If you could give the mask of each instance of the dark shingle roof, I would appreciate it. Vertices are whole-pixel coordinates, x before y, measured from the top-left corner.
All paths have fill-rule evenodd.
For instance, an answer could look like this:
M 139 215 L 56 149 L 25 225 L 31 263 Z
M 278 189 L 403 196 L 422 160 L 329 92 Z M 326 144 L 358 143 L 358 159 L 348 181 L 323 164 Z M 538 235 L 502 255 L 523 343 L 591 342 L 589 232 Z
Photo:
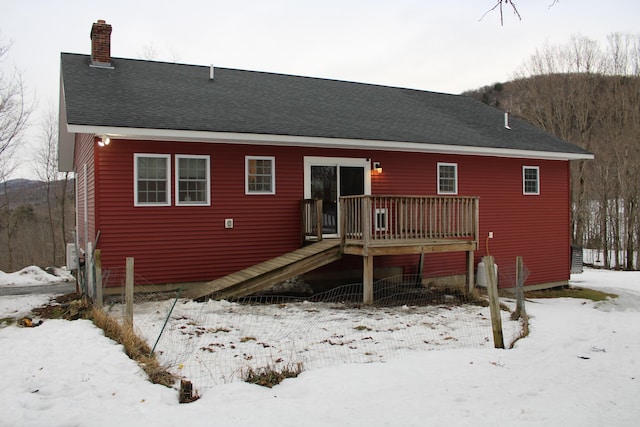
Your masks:
M 90 56 L 62 53 L 62 68 L 67 124 L 73 125 L 280 135 L 406 142 L 578 154 L 589 154 L 580 148 L 553 136 L 526 122 L 515 118 L 510 119 L 511 131 L 504 128 L 503 112 L 468 97 L 377 85 L 215 67 L 214 81 L 209 80 L 209 67 L 116 58 L 112 59 L 113 69 L 89 68 Z

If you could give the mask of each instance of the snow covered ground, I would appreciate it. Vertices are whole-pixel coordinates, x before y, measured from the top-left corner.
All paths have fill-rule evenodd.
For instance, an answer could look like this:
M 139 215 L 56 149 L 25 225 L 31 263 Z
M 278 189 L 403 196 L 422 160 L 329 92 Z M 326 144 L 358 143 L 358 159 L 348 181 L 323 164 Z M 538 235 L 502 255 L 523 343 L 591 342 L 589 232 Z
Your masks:
M 290 379 L 271 389 L 240 382 L 213 386 L 195 403 L 178 405 L 176 390 L 149 383 L 140 368 L 123 354 L 121 347 L 108 339 L 88 321 L 47 320 L 37 328 L 0 327 L 0 371 L 4 384 L 0 391 L 0 426 L 136 426 L 140 425 L 167 426 L 181 425 L 198 426 L 423 426 L 427 425 L 492 426 L 498 424 L 560 426 L 634 426 L 640 424 L 640 279 L 640 273 L 588 270 L 572 277 L 572 284 L 618 294 L 619 298 L 596 303 L 577 299 L 532 300 L 527 303 L 531 330 L 530 336 L 517 342 L 513 350 L 487 348 L 423 351 L 387 359 L 383 363 L 345 364 L 337 366 L 305 370 L 298 378 Z M 41 295 L 24 297 L 0 297 L 0 317 L 16 317 L 43 302 Z

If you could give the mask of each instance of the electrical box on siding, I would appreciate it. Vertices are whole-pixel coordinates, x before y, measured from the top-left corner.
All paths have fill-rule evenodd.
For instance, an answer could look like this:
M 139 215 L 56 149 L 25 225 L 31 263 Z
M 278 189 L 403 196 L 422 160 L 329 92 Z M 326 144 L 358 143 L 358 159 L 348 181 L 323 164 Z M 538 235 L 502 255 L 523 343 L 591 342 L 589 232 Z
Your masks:
M 78 256 L 75 245 L 74 243 L 67 243 L 66 248 L 66 265 L 67 269 L 71 271 L 78 269 Z

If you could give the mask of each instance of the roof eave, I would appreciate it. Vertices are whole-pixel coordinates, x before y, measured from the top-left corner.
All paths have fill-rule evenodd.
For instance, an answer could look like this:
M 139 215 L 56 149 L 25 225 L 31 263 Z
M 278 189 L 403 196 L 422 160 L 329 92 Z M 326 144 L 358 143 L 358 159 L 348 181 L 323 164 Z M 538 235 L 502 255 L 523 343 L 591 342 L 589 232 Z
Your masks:
M 74 167 L 75 135 L 69 129 L 67 124 L 66 103 L 64 91 L 64 82 L 61 71 L 60 76 L 60 88 L 59 103 L 58 126 L 58 170 L 61 172 L 72 172 Z
M 117 139 L 172 141 L 183 142 L 221 143 L 240 144 L 273 145 L 303 146 L 326 148 L 365 149 L 412 152 L 485 156 L 538 159 L 559 160 L 570 160 L 593 159 L 593 153 L 583 153 L 557 152 L 486 147 L 448 145 L 397 141 L 371 140 L 265 134 L 179 130 L 133 128 L 82 125 L 68 125 L 68 132 L 73 133 L 85 133 L 108 136 Z

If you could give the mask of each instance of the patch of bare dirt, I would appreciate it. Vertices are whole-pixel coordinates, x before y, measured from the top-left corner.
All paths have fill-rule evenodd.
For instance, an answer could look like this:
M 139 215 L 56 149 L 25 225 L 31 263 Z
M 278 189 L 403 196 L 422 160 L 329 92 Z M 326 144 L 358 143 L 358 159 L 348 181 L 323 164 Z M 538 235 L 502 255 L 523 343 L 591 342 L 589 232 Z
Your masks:
M 76 320 L 82 318 L 86 318 L 88 313 L 91 309 L 90 303 L 80 297 L 80 295 L 75 292 L 58 296 L 43 306 L 32 309 L 32 314 L 36 317 L 47 319 L 55 319 Z

